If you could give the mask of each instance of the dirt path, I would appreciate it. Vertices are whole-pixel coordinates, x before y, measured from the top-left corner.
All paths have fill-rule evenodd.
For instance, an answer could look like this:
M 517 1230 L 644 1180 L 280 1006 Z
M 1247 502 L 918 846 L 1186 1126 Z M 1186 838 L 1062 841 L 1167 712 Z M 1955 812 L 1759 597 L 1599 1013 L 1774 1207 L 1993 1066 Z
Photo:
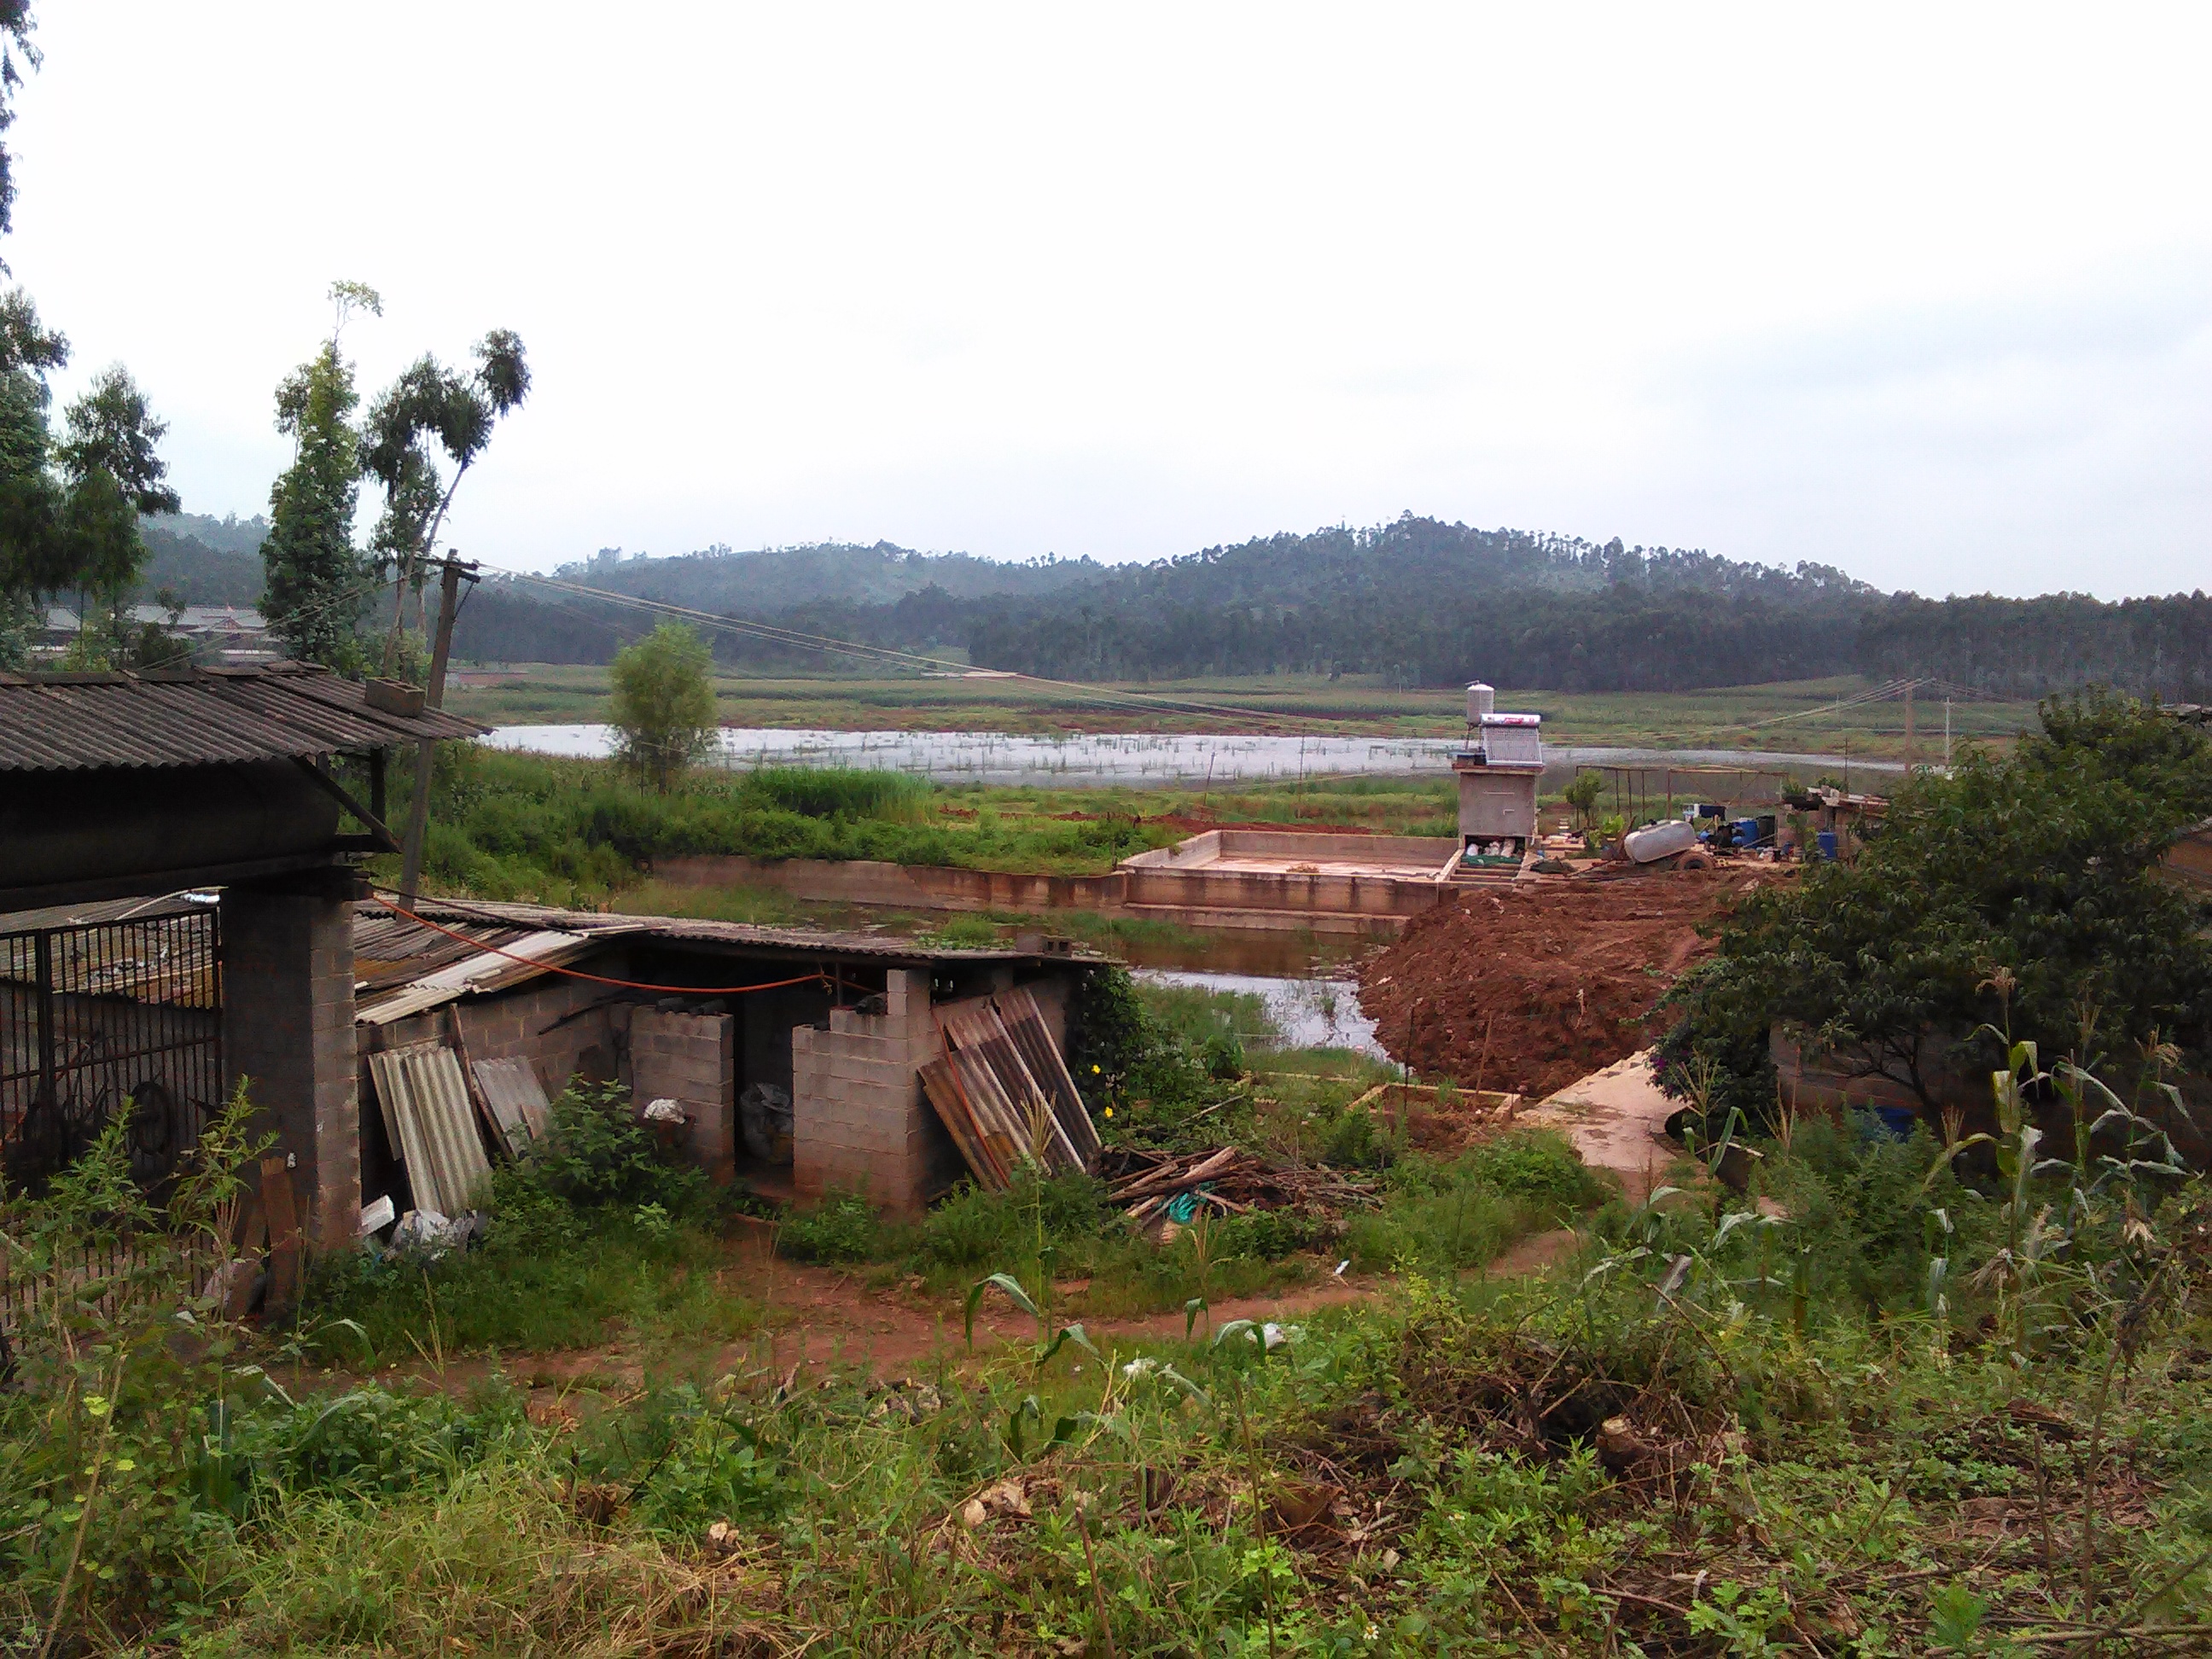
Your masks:
M 428 1381 L 450 1392 L 464 1391 L 501 1370 L 529 1388 L 533 1414 L 557 1409 L 561 1397 L 580 1390 L 627 1395 L 641 1387 L 648 1372 L 719 1375 L 750 1367 L 781 1373 L 858 1367 L 881 1379 L 928 1376 L 965 1360 L 961 1298 L 952 1295 L 923 1304 L 914 1288 L 871 1288 L 857 1273 L 780 1261 L 766 1247 L 764 1235 L 748 1235 L 736 1243 L 730 1265 L 721 1270 L 727 1287 L 760 1301 L 768 1310 L 763 1330 L 745 1340 L 672 1350 L 629 1340 L 545 1353 L 465 1357 L 437 1367 L 416 1360 L 378 1371 L 380 1381 Z M 1285 1322 L 1380 1294 L 1386 1281 L 1346 1276 L 1273 1294 L 1222 1300 L 1210 1310 L 1216 1326 L 1239 1319 Z M 1084 1319 L 1085 1331 L 1098 1346 L 1183 1339 L 1185 1317 L 1180 1310 L 1153 1315 Z M 1036 1322 L 993 1295 L 976 1314 L 974 1348 L 978 1354 L 1036 1340 Z M 324 1386 L 343 1386 L 351 1374 L 330 1373 Z
M 579 1390 L 627 1395 L 641 1387 L 649 1371 L 718 1375 L 750 1367 L 781 1373 L 857 1366 L 879 1378 L 927 1377 L 965 1358 L 959 1296 L 922 1299 L 918 1281 L 878 1288 L 860 1272 L 793 1263 L 774 1255 L 767 1230 L 749 1230 L 735 1241 L 722 1274 L 727 1288 L 760 1302 L 768 1310 L 763 1330 L 747 1340 L 673 1350 L 630 1340 L 549 1353 L 465 1358 L 436 1367 L 416 1361 L 379 1372 L 384 1380 L 416 1379 L 459 1391 L 501 1370 L 529 1387 L 533 1413 L 559 1413 L 562 1398 Z M 1520 1114 L 1519 1123 L 1558 1128 L 1588 1164 L 1616 1174 L 1633 1203 L 1646 1198 L 1680 1152 L 1663 1134 L 1664 1120 L 1680 1105 L 1659 1091 L 1645 1050 L 1585 1077 Z M 1346 1277 L 1269 1294 L 1222 1301 L 1211 1310 L 1215 1325 L 1239 1319 L 1287 1321 L 1385 1293 L 1386 1279 Z M 1180 1310 L 1146 1316 L 1083 1318 L 1086 1331 L 1098 1346 L 1181 1340 L 1186 1330 Z M 1486 1269 L 1493 1279 L 1539 1273 L 1571 1254 L 1578 1239 L 1574 1230 L 1562 1229 L 1519 1240 Z M 1035 1340 L 1036 1322 L 994 1295 L 977 1312 L 975 1347 L 979 1353 Z M 347 1374 L 330 1373 L 316 1386 L 344 1385 Z

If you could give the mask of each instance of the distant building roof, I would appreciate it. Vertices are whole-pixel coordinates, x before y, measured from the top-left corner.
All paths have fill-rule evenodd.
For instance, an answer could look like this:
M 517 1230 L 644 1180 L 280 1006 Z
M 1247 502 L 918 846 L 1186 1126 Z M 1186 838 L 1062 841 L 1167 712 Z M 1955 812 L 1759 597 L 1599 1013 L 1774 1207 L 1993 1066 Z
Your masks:
M 191 605 L 181 607 L 172 623 L 170 611 L 159 605 L 142 604 L 131 606 L 131 615 L 137 623 L 160 624 L 184 633 L 238 633 L 258 634 L 267 630 L 264 617 L 253 607 L 228 605 Z
M 117 768 L 174 767 L 276 759 L 305 759 L 434 739 L 478 737 L 489 728 L 437 710 L 403 715 L 370 706 L 366 686 L 313 666 L 280 662 L 263 666 L 27 676 L 0 673 L 0 770 L 46 772 Z

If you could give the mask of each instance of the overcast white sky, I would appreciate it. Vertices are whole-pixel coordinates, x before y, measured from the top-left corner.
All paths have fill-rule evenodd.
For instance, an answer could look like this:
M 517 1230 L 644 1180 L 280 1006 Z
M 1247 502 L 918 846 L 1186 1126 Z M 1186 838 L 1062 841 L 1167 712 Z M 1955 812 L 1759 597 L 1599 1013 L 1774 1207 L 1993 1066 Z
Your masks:
M 1 250 L 78 354 L 60 392 L 121 358 L 173 424 L 167 451 L 189 510 L 259 512 L 289 451 L 271 427 L 271 390 L 327 330 L 332 277 L 380 287 L 387 311 L 346 333 L 370 392 L 417 352 L 458 357 L 489 325 L 521 332 L 538 383 L 461 490 L 453 540 L 469 556 L 541 569 L 605 544 L 656 552 L 846 538 L 1008 556 L 1156 557 L 1257 534 L 1418 514 L 1788 562 L 1810 558 L 1918 591 L 2161 592 L 2206 585 L 2212 456 L 2212 8 L 2139 6 L 969 6 L 170 3 L 44 0 L 37 34 L 47 60 L 19 98 L 17 233 Z

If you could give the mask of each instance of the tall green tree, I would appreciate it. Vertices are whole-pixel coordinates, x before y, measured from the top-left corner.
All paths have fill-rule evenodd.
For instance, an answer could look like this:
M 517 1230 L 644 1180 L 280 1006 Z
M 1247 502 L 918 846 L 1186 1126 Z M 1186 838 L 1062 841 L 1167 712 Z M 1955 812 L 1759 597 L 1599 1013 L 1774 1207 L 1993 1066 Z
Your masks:
M 147 556 L 137 525 L 141 513 L 177 510 L 179 498 L 167 484 L 157 447 L 166 430 L 126 370 L 117 365 L 102 374 L 68 410 L 64 439 L 57 445 L 50 430 L 48 374 L 67 365 L 68 340 L 44 325 L 30 297 L 17 288 L 0 295 L 0 658 L 12 662 L 21 655 L 43 597 L 72 589 L 100 596 L 106 626 L 83 605 L 79 661 L 88 667 L 122 665 L 117 617 Z M 0 140 L 12 124 L 23 70 L 38 67 L 28 0 L 0 0 Z M 11 228 L 15 185 L 11 156 L 0 141 L 0 234 Z
M 408 594 L 421 592 L 425 568 L 461 480 L 483 453 L 499 419 L 523 404 L 532 383 L 522 342 L 511 330 L 488 331 L 474 349 L 475 367 L 466 371 L 447 369 L 428 354 L 416 361 L 377 399 L 366 417 L 364 465 L 385 490 L 386 506 L 372 538 L 372 548 L 392 572 L 394 591 L 392 618 L 384 656 L 387 673 L 397 665 Z M 440 453 L 451 469 L 450 477 L 441 470 Z
M 149 553 L 138 525 L 142 514 L 177 512 L 182 504 L 177 492 L 165 483 L 168 468 L 157 452 L 167 422 L 159 420 L 126 368 L 118 363 L 102 372 L 67 410 L 64 437 L 56 451 L 70 492 L 64 517 L 75 579 L 80 591 L 98 599 L 98 626 L 92 605 L 81 606 L 80 653 L 86 666 L 123 666 L 128 630 L 124 615 Z
M 21 65 L 35 70 L 42 59 L 30 37 L 33 27 L 29 0 L 0 0 L 0 235 L 12 230 L 12 212 L 16 190 L 10 155 L 3 137 L 15 120 L 14 95 L 22 84 Z M 8 268 L 0 261 L 0 272 Z
M 708 647 L 689 625 L 671 622 L 660 623 L 651 635 L 619 651 L 612 665 L 611 719 L 621 735 L 619 759 L 639 775 L 665 793 L 675 775 L 710 752 L 717 740 L 718 723 L 709 672 L 712 659 Z
M 380 298 L 359 283 L 337 283 L 330 289 L 335 313 L 331 334 L 314 357 L 295 370 L 278 386 L 276 399 L 277 428 L 295 441 L 295 459 L 271 489 L 271 528 L 261 548 L 265 573 L 264 607 L 271 629 L 290 657 L 357 673 L 362 661 L 357 631 L 374 591 L 374 568 L 354 542 L 354 527 L 361 476 L 361 439 L 350 418 L 359 402 L 352 366 L 341 351 L 342 328 L 353 309 L 381 314 Z

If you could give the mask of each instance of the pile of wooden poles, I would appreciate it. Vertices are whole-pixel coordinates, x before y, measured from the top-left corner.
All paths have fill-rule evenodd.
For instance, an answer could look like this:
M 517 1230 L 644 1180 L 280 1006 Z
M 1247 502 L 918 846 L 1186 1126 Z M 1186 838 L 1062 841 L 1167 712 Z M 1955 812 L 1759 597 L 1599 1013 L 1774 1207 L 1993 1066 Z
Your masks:
M 1183 1194 L 1192 1194 L 1197 1202 L 1224 1215 L 1287 1208 L 1328 1213 L 1373 1205 L 1377 1200 L 1374 1186 L 1322 1166 L 1292 1167 L 1271 1162 L 1231 1145 L 1207 1152 L 1185 1154 L 1131 1152 L 1121 1154 L 1123 1170 L 1109 1187 L 1109 1198 L 1140 1224 L 1157 1217 Z

